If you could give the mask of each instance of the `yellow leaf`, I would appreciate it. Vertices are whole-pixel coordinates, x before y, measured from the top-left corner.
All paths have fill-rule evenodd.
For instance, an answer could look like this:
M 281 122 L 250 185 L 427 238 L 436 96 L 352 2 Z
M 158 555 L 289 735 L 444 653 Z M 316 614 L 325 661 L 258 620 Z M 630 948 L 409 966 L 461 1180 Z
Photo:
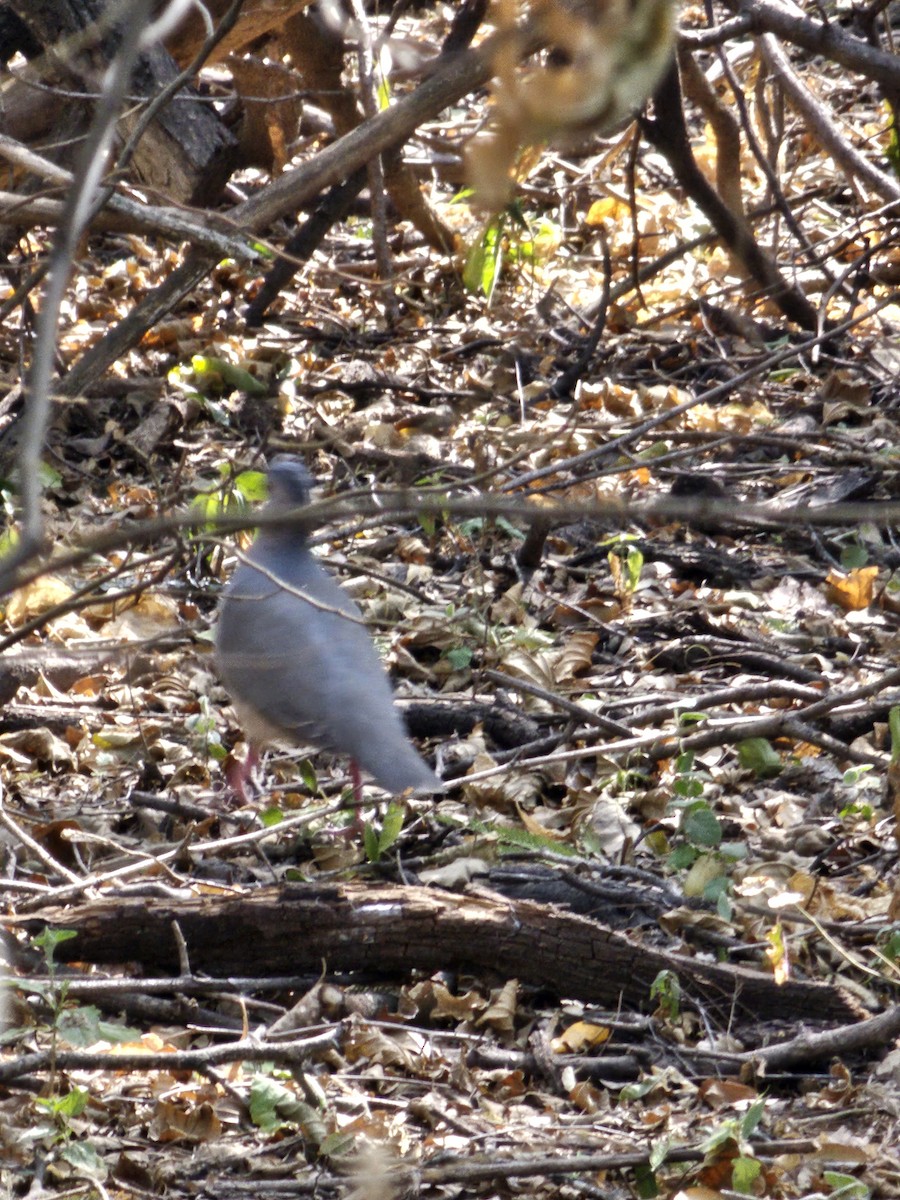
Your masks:
M 608 1041 L 611 1032 L 608 1026 L 600 1026 L 584 1021 L 576 1021 L 557 1037 L 552 1040 L 551 1047 L 554 1053 L 578 1053 L 601 1045 Z
M 629 207 L 626 203 L 614 196 L 607 196 L 592 203 L 585 219 L 588 226 L 596 227 L 601 225 L 608 220 L 618 221 L 627 219 L 629 212 Z
M 6 611 L 7 618 L 12 626 L 16 627 L 40 615 L 68 599 L 73 590 L 59 577 L 52 575 L 45 575 L 16 590 L 10 598 Z
M 874 591 L 874 585 L 879 569 L 873 566 L 853 570 L 847 576 L 833 570 L 826 578 L 826 593 L 829 601 L 837 605 L 845 611 L 858 611 L 866 609 L 872 602 Z
M 783 936 L 783 929 L 779 921 L 766 934 L 766 941 L 770 944 L 765 953 L 772 965 L 775 981 L 779 984 L 785 983 L 790 979 L 791 969 L 788 949 Z

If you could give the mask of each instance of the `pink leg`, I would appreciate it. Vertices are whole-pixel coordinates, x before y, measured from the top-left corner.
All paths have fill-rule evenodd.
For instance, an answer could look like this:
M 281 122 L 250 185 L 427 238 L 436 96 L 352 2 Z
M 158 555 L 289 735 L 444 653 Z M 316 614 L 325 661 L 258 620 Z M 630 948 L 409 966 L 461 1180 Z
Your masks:
M 225 775 L 229 787 L 236 797 L 246 804 L 248 800 L 247 784 L 255 767 L 259 761 L 259 754 L 255 746 L 249 744 L 246 756 L 243 761 L 232 759 L 226 769 Z

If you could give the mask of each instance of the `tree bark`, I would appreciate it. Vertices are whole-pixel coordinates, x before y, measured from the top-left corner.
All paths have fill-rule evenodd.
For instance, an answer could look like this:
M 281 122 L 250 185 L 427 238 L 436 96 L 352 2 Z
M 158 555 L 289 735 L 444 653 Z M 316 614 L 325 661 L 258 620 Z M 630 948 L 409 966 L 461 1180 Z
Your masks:
M 87 962 L 120 963 L 138 960 L 148 971 L 179 969 L 178 934 L 184 939 L 192 970 L 245 975 L 263 972 L 316 971 L 324 960 L 329 970 L 394 971 L 460 969 L 490 973 L 548 988 L 557 995 L 609 1006 L 652 1007 L 651 986 L 661 970 L 678 975 L 685 1003 L 694 997 L 724 1020 L 740 1013 L 753 1019 L 792 1018 L 848 1022 L 862 1015 L 852 999 L 835 986 L 793 980 L 779 986 L 770 975 L 740 967 L 708 962 L 643 945 L 592 920 L 550 905 L 526 901 L 512 902 L 490 894 L 459 895 L 422 887 L 385 886 L 377 887 L 288 885 L 239 895 L 173 897 L 167 896 L 108 898 L 14 922 L 32 932 L 45 925 L 77 931 L 78 936 L 56 947 L 57 958 Z
M 70 135 L 52 156 L 61 165 L 71 164 L 75 146 L 70 133 L 86 128 L 95 96 L 101 87 L 104 70 L 116 50 L 116 38 L 113 32 L 95 36 L 90 32 L 107 9 L 102 0 L 7 0 L 7 5 L 31 36 L 46 52 L 38 74 L 29 65 L 18 88 L 27 91 L 30 83 L 42 89 L 42 129 L 28 128 L 29 145 L 36 139 L 59 144 L 60 112 L 64 114 Z M 133 171 L 142 182 L 177 203 L 206 204 L 218 197 L 234 165 L 237 143 L 210 106 L 199 102 L 191 88 L 181 88 L 176 103 L 164 107 L 142 136 L 133 158 Z M 175 77 L 178 69 L 169 54 L 159 46 L 141 56 L 132 90 L 150 99 Z M 1 131 L 24 141 L 23 128 L 13 128 L 4 120 Z M 120 126 L 125 137 L 140 115 L 124 118 Z M 51 96 L 55 87 L 69 93 L 57 102 Z M 84 100 L 70 93 L 84 93 Z M 28 117 L 34 122 L 33 105 Z

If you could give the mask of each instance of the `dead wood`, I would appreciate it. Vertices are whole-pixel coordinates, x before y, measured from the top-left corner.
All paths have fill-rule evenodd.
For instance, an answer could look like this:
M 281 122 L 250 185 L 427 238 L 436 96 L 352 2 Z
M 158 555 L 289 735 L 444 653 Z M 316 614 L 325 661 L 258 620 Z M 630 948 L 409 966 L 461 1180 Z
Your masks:
M 78 937 L 57 947 L 58 958 L 103 964 L 139 961 L 146 970 L 179 968 L 178 933 L 184 940 L 192 969 L 229 974 L 317 970 L 324 960 L 329 970 L 395 971 L 458 969 L 488 972 L 550 989 L 558 995 L 606 1005 L 647 1006 L 651 984 L 661 970 L 677 973 L 686 997 L 693 997 L 724 1019 L 741 1012 L 756 1019 L 801 1019 L 855 1021 L 862 1014 L 853 1000 L 838 987 L 799 980 L 778 986 L 770 976 L 741 967 L 705 962 L 643 945 L 596 922 L 554 907 L 526 901 L 512 902 L 486 894 L 458 895 L 421 887 L 285 885 L 239 896 L 115 897 L 15 921 L 12 925 L 33 932 L 46 925 L 78 931 Z
M 848 33 L 832 20 L 815 20 L 806 16 L 798 9 L 777 3 L 773 0 L 727 0 L 727 6 L 746 19 L 755 34 L 772 33 L 812 54 L 824 57 L 879 84 L 886 89 L 896 89 L 900 84 L 900 61 L 895 54 L 871 45 Z
M 320 19 L 303 11 L 286 22 L 279 36 L 279 44 L 289 52 L 307 87 L 317 96 L 317 100 L 331 116 L 338 136 L 343 136 L 360 124 L 361 116 L 355 97 L 343 81 L 345 45 L 343 36 Z M 386 186 L 399 217 L 410 221 L 434 248 L 443 253 L 452 251 L 454 243 L 452 232 L 437 217 L 426 202 L 414 173 L 396 148 L 385 154 L 384 168 Z
M 732 211 L 702 173 L 696 161 L 687 131 L 678 65 L 673 65 L 654 94 L 654 116 L 640 119 L 641 128 L 648 141 L 665 157 L 679 184 L 711 222 L 725 245 L 747 274 L 782 312 L 802 329 L 815 331 L 818 327 L 818 314 L 800 290 L 788 282 L 775 263 L 756 242 L 749 224 L 737 213 Z
M 311 161 L 286 172 L 267 187 L 229 212 L 228 219 L 243 230 L 260 230 L 363 167 L 372 156 L 400 146 L 420 124 L 489 79 L 496 50 L 502 40 L 494 36 L 476 48 L 439 65 L 433 74 L 409 95 L 321 151 Z M 203 279 L 216 260 L 205 250 L 195 249 L 168 279 L 133 309 L 131 313 L 81 357 L 69 373 L 59 383 L 58 391 L 66 396 L 84 390 Z
M 17 87 L 38 87 L 44 104 L 37 112 L 24 101 L 14 106 L 15 123 L 9 125 L 5 114 L 0 128 L 10 136 L 33 143 L 36 139 L 58 147 L 53 160 L 65 165 L 71 162 L 80 141 L 73 132 L 60 144 L 59 133 L 60 114 L 77 131 L 85 127 L 108 63 L 116 51 L 116 38 L 105 36 L 97 46 L 87 34 L 105 14 L 99 0 L 9 0 L 9 4 L 36 43 L 48 50 L 38 67 L 27 67 Z M 133 158 L 134 171 L 143 182 L 179 202 L 205 204 L 217 198 L 236 161 L 237 143 L 211 107 L 202 103 L 188 87 L 180 89 L 177 102 L 161 110 L 141 137 Z M 158 46 L 140 55 L 131 90 L 150 99 L 178 75 L 176 66 L 168 52 Z M 65 102 L 48 104 L 47 89 L 66 88 Z M 121 121 L 121 131 L 126 138 L 141 114 L 131 113 Z M 43 122 L 40 129 L 33 128 L 38 116 Z
M 244 0 L 239 17 L 232 28 L 215 47 L 207 60 L 211 63 L 218 62 L 279 27 L 292 15 L 306 7 L 312 0 Z M 206 25 L 195 10 L 190 10 L 184 20 L 166 42 L 166 49 L 181 66 L 187 66 L 201 50 L 206 38 Z M 214 25 L 219 23 L 231 7 L 233 0 L 204 0 L 204 5 Z

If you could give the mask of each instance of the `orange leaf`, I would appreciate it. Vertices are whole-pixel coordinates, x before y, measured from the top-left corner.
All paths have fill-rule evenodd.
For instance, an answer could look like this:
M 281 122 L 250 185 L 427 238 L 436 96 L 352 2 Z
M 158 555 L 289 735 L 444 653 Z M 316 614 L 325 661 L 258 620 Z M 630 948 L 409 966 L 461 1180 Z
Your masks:
M 839 606 L 845 611 L 858 611 L 866 608 L 872 603 L 875 579 L 879 570 L 875 566 L 856 569 L 845 575 L 833 571 L 826 578 L 826 591 L 829 601 Z

